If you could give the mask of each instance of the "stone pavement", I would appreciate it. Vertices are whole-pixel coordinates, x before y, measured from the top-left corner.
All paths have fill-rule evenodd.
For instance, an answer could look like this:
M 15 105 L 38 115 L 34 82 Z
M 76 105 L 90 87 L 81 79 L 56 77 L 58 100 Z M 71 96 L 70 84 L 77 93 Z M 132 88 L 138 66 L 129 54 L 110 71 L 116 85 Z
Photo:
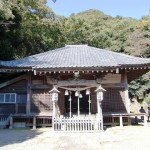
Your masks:
M 150 144 L 149 139 L 150 131 L 150 127 L 136 126 L 127 126 L 122 128 L 121 127 L 117 127 L 109 128 L 105 131 L 104 132 L 92 133 L 60 133 L 54 132 L 49 128 L 43 128 L 35 130 L 22 130 L 16 129 L 8 130 L 10 129 L 0 130 L 0 150 L 142 150 L 140 149 L 146 150 L 150 150 Z

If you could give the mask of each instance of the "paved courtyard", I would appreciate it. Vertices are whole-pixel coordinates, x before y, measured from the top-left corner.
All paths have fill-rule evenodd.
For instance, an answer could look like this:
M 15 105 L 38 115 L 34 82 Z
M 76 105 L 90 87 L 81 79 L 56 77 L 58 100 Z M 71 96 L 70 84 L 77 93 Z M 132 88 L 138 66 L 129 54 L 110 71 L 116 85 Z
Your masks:
M 0 130 L 0 150 L 143 150 L 150 150 L 150 144 L 149 140 L 150 134 L 150 127 L 136 126 L 127 126 L 122 128 L 118 127 L 108 128 L 106 131 L 97 133 L 55 133 L 49 128 L 43 128 L 34 130 L 28 129 L 11 129 L 13 130 L 8 129 Z

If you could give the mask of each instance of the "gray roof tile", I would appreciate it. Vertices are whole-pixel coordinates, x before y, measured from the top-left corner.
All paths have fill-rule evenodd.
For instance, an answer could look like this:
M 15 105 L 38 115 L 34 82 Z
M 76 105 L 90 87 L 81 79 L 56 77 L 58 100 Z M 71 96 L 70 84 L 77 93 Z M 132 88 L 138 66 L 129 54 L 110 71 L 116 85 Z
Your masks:
M 0 61 L 0 65 L 2 66 L 15 67 L 26 67 L 45 68 L 72 68 L 79 67 L 84 68 L 89 67 L 87 68 L 94 67 L 113 67 L 122 66 L 135 65 L 150 64 L 150 59 L 142 58 L 126 55 L 127 54 L 118 53 L 106 50 L 93 47 L 85 45 L 69 45 L 64 47 L 53 50 L 46 52 L 34 55 L 20 59 L 16 60 L 8 61 Z

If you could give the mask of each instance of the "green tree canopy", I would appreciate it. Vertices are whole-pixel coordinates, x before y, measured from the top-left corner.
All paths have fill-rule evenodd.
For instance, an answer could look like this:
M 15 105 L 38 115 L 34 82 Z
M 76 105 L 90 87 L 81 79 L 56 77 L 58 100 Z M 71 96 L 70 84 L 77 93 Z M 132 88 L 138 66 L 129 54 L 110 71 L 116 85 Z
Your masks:
M 0 60 L 8 60 L 20 58 L 42 52 L 52 49 L 60 47 L 66 44 L 87 44 L 95 47 L 102 48 L 118 52 L 125 53 L 141 57 L 150 57 L 150 16 L 144 16 L 139 20 L 131 18 L 127 18 L 119 16 L 113 17 L 107 15 L 100 11 L 93 9 L 82 12 L 77 14 L 73 14 L 68 17 L 58 16 L 46 5 L 47 1 L 45 0 L 0 0 Z M 148 95 L 150 86 L 149 75 L 146 75 L 134 81 L 130 84 L 130 91 L 132 95 L 138 98 L 142 96 L 144 97 Z

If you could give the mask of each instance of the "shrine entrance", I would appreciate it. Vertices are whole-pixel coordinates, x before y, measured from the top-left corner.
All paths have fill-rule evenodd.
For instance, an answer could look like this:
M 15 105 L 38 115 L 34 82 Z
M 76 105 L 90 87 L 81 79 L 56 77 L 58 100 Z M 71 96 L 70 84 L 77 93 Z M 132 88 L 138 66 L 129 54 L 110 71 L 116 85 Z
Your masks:
M 78 96 L 75 96 L 75 91 L 71 91 L 70 95 L 65 95 L 65 106 L 66 114 L 69 114 L 70 112 L 70 97 L 71 99 L 71 111 L 73 115 L 76 115 L 78 112 Z M 79 108 L 80 114 L 89 114 L 89 95 L 86 95 L 86 90 L 80 92 L 79 101 Z
M 91 115 L 91 95 L 90 86 L 85 87 L 66 87 L 62 86 L 58 88 L 60 88 L 66 89 L 64 93 L 61 93 L 65 95 L 65 114 L 64 112 L 63 116 L 57 116 L 57 108 L 58 94 L 61 92 L 57 90 L 55 86 L 53 88 L 50 92 L 52 93 L 53 101 L 53 125 L 54 131 L 102 131 L 103 129 L 103 120 L 102 113 L 101 102 L 103 99 L 103 92 L 105 91 L 100 85 L 96 88 L 95 92 L 97 93 L 97 115 L 95 116 Z

